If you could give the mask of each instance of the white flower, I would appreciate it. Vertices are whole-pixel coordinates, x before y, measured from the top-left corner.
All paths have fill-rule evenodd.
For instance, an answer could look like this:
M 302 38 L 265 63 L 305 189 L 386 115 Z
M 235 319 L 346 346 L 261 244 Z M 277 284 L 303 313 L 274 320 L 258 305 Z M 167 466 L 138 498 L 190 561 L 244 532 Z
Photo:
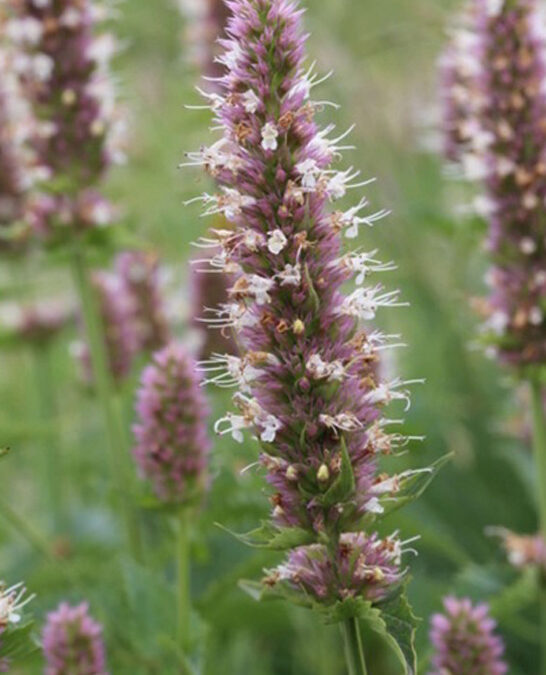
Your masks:
M 212 383 L 217 386 L 225 388 L 237 385 L 244 392 L 250 392 L 250 384 L 264 374 L 263 370 L 255 367 L 251 362 L 251 356 L 247 354 L 245 357 L 241 358 L 231 355 L 227 355 L 213 354 L 211 359 L 199 362 L 198 366 L 201 371 L 209 373 L 213 373 L 213 377 L 203 381 L 202 386 Z
M 487 13 L 491 17 L 495 17 L 500 13 L 503 8 L 504 4 L 504 0 L 486 0 L 485 5 Z
M 62 15 L 59 20 L 60 25 L 64 26 L 68 28 L 77 28 L 81 24 L 82 20 L 82 14 L 79 10 L 74 7 L 68 7 Z
M 242 48 L 238 42 L 232 41 L 231 44 L 231 49 L 227 50 L 223 55 L 217 58 L 218 62 L 226 66 L 228 70 L 233 70 L 237 65 L 239 60 L 243 54 Z
M 280 280 L 282 286 L 299 286 L 301 282 L 301 269 L 299 265 L 286 264 L 283 270 L 276 275 L 276 278 Z
M 47 54 L 39 53 L 32 58 L 31 67 L 33 76 L 40 82 L 44 82 L 50 79 L 54 68 L 54 61 Z
M 346 298 L 340 309 L 340 313 L 360 318 L 366 320 L 370 320 L 374 318 L 378 308 L 382 306 L 404 306 L 405 303 L 398 303 L 398 291 L 394 291 L 381 293 L 382 289 L 379 285 L 373 288 L 359 288 Z
M 230 432 L 233 439 L 242 444 L 244 437 L 242 431 L 249 426 L 248 421 L 241 415 L 235 415 L 228 412 L 225 417 L 220 419 L 215 423 L 214 430 L 218 435 L 224 435 Z M 224 422 L 227 422 L 227 427 L 222 428 Z
M 9 624 L 15 624 L 20 622 L 22 617 L 21 611 L 35 596 L 30 596 L 23 600 L 26 589 L 21 582 L 7 589 L 3 586 L 0 586 L 0 630 L 6 629 Z
M 270 150 L 275 151 L 278 147 L 278 137 L 279 133 L 276 127 L 272 123 L 268 122 L 264 126 L 262 130 L 262 140 L 261 145 L 264 150 Z
M 341 259 L 341 264 L 352 272 L 357 273 L 356 282 L 357 285 L 362 285 L 365 279 L 370 273 L 374 272 L 391 271 L 397 268 L 393 263 L 382 263 L 374 258 L 377 250 L 367 253 L 359 253 L 349 254 Z
M 248 284 L 248 292 L 254 296 L 257 304 L 262 305 L 269 303 L 271 299 L 269 292 L 275 285 L 275 282 L 268 278 L 258 276 L 260 275 L 251 274 L 246 277 Z
M 246 112 L 251 113 L 255 113 L 257 109 L 260 102 L 259 98 L 253 90 L 249 89 L 244 93 L 242 97 L 243 101 L 243 105 Z
M 267 245 L 268 250 L 272 253 L 276 255 L 280 253 L 287 245 L 287 239 L 281 229 L 274 229 L 269 235 Z
M 15 19 L 8 22 L 5 28 L 6 35 L 12 40 L 17 43 L 26 43 L 32 45 L 36 45 L 42 37 L 43 31 L 42 23 L 37 19 L 29 16 L 19 19 Z
M 331 362 L 325 362 L 319 354 L 313 354 L 308 360 L 306 366 L 307 373 L 315 380 L 326 379 L 330 381 L 342 381 L 346 375 L 344 365 L 338 360 Z
M 262 431 L 259 438 L 264 442 L 272 443 L 275 439 L 277 431 L 278 431 L 282 428 L 282 424 L 279 419 L 272 415 L 268 414 L 264 416 L 259 416 L 256 420 L 256 424 L 262 428 Z
M 233 221 L 241 213 L 242 209 L 251 206 L 255 203 L 255 199 L 249 196 L 241 195 L 236 189 L 232 188 L 222 187 L 223 194 L 210 195 L 206 193 L 201 196 L 186 202 L 186 206 L 196 201 L 202 201 L 206 204 L 213 204 L 204 212 L 203 216 L 213 215 L 217 213 L 223 213 L 229 221 Z
M 544 319 L 544 313 L 540 308 L 535 306 L 530 310 L 528 319 L 530 324 L 534 326 L 539 326 L 543 323 Z
M 112 221 L 113 214 L 112 213 L 112 209 L 109 203 L 104 201 L 100 201 L 93 206 L 91 210 L 91 221 L 100 227 L 104 227 L 110 225 Z
M 334 430 L 338 429 L 344 431 L 354 431 L 363 427 L 362 422 L 352 413 L 341 413 L 335 416 L 331 416 L 327 414 L 323 414 L 319 415 L 319 421 L 327 427 Z
M 503 334 L 509 322 L 509 318 L 502 310 L 498 310 L 491 315 L 486 323 L 486 328 L 492 330 L 495 334 L 499 335 Z
M 317 176 L 321 173 L 317 163 L 314 159 L 307 159 L 295 165 L 295 170 L 302 176 L 302 180 L 301 184 L 304 189 L 309 190 L 314 190 L 317 183 Z
M 520 251 L 526 255 L 531 255 L 535 253 L 537 249 L 537 244 L 532 238 L 528 237 L 523 237 L 520 242 Z
M 496 162 L 496 170 L 497 174 L 501 177 L 505 177 L 509 175 L 515 171 L 516 167 L 513 161 L 508 158 L 504 157 L 499 157 Z

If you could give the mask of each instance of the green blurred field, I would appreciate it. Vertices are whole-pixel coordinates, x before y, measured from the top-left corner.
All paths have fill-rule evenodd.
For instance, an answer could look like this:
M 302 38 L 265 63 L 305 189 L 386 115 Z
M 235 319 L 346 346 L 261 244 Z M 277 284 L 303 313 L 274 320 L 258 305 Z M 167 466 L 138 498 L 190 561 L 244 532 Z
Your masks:
M 310 51 L 322 71 L 336 70 L 319 95 L 342 104 L 341 112 L 326 111 L 323 120 L 334 120 L 341 131 L 355 121 L 354 143 L 359 148 L 344 160 L 379 180 L 368 192 L 374 206 L 392 208 L 393 214 L 360 242 L 369 250 L 379 246 L 383 260 L 395 259 L 400 268 L 391 278 L 412 306 L 383 313 L 379 320 L 389 332 L 402 333 L 409 347 L 399 353 L 393 370 L 408 378 L 426 378 L 426 384 L 415 388 L 412 410 L 406 415 L 406 431 L 426 436 L 426 442 L 414 445 L 407 464 L 424 465 L 451 450 L 455 458 L 420 501 L 387 523 L 410 537 L 420 533 L 419 558 L 409 560 L 414 580 L 409 589 L 416 613 L 424 619 L 417 639 L 423 663 L 427 653 L 427 620 L 447 591 L 489 598 L 506 639 L 514 675 L 532 675 L 537 663 L 536 616 L 522 584 L 503 594 L 500 589 L 517 581 L 505 568 L 496 542 L 485 536 L 484 527 L 499 524 L 527 533 L 535 529 L 532 467 L 528 446 L 507 432 L 507 422 L 520 414 L 508 376 L 470 347 L 478 324 L 468 305 L 469 297 L 483 293 L 482 224 L 454 219 L 452 206 L 464 197 L 443 177 L 441 161 L 421 150 L 425 124 L 435 100 L 435 61 L 444 38 L 443 26 L 457 3 L 444 0 L 308 0 L 307 24 L 311 34 Z M 12 583 L 22 578 L 38 596 L 32 606 L 39 619 L 62 598 L 90 600 L 93 612 L 106 626 L 110 669 L 113 674 L 175 673 L 169 632 L 173 622 L 172 599 L 171 529 L 167 519 L 147 514 L 149 572 L 136 569 L 119 554 L 120 532 L 110 513 L 105 440 L 97 405 L 81 386 L 67 348 L 76 335 L 69 330 L 54 350 L 52 376 L 60 405 L 61 447 L 69 478 L 65 482 L 70 511 L 64 563 L 47 562 L 19 530 L 0 518 L 0 570 Z M 155 246 L 180 280 L 176 302 L 187 304 L 186 275 L 190 244 L 207 227 L 196 205 L 184 208 L 182 203 L 207 187 L 200 173 L 176 169 L 184 151 L 196 148 L 208 138 L 208 116 L 182 107 L 198 101 L 194 88 L 198 76 L 183 59 L 182 20 L 170 0 L 126 0 L 116 29 L 126 46 L 119 63 L 120 90 L 133 118 L 132 143 L 128 166 L 116 170 L 106 189 L 125 212 L 125 224 L 132 237 Z M 239 532 L 251 528 L 268 509 L 260 476 L 238 473 L 254 457 L 256 448 L 222 441 L 215 446 L 214 465 L 216 480 L 195 541 L 194 597 L 207 650 L 205 675 L 341 675 L 344 671 L 338 628 L 321 626 L 315 616 L 277 604 L 255 604 L 236 587 L 239 577 L 255 577 L 276 560 L 274 554 L 251 551 L 214 525 L 216 521 Z M 12 458 L 3 462 L 0 496 L 47 538 L 48 519 L 41 503 L 41 481 L 45 443 L 55 443 L 53 419 L 39 419 L 32 355 L 18 348 L 3 352 L 0 370 L 0 443 L 13 447 Z M 0 270 L 0 298 L 42 296 L 67 289 L 69 274 L 52 268 L 59 263 L 39 257 Z M 397 673 L 382 657 L 379 644 L 373 675 Z M 123 394 L 128 426 L 132 416 L 132 388 Z M 38 659 L 21 666 L 20 673 L 40 673 Z M 229 400 L 210 391 L 218 415 Z

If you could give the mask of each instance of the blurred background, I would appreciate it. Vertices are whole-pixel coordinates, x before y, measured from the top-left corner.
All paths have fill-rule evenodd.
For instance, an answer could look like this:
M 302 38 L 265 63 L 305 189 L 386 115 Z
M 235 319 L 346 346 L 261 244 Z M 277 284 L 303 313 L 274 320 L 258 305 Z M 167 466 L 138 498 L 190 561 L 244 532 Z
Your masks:
M 374 207 L 392 209 L 392 215 L 372 230 L 361 231 L 364 250 L 380 249 L 382 260 L 395 260 L 399 269 L 388 279 L 412 305 L 380 314 L 378 322 L 388 332 L 401 333 L 409 348 L 396 352 L 396 363 L 385 364 L 404 379 L 425 378 L 426 384 L 416 387 L 404 430 L 427 439 L 412 445 L 406 464 L 421 467 L 450 451 L 455 457 L 418 502 L 386 521 L 388 530 L 400 529 L 406 539 L 420 534 L 419 557 L 409 560 L 413 579 L 409 591 L 416 615 L 422 618 L 417 647 L 426 673 L 428 620 L 447 592 L 489 600 L 506 642 L 513 675 L 534 673 L 538 656 L 536 610 L 526 581 L 507 568 L 498 540 L 484 534 L 488 526 L 501 525 L 520 532 L 536 531 L 533 479 L 525 401 L 503 371 L 472 345 L 479 324 L 471 309 L 471 298 L 483 294 L 487 261 L 481 245 L 486 226 L 459 213 L 469 195 L 447 178 L 436 147 L 436 61 L 445 39 L 445 25 L 458 3 L 445 0 L 307 0 L 307 27 L 311 34 L 309 50 L 320 71 L 335 73 L 320 89 L 320 98 L 340 102 L 341 111 L 325 110 L 322 119 L 335 122 L 341 131 L 356 122 L 351 141 L 358 147 L 344 159 L 378 181 L 366 191 Z M 22 579 L 37 596 L 32 609 L 39 619 L 62 599 L 89 600 L 94 615 L 104 624 L 111 673 L 175 673 L 167 630 L 174 620 L 172 596 L 172 539 L 169 519 L 158 513 L 146 513 L 148 572 L 133 565 L 120 550 L 121 534 L 109 508 L 106 444 L 99 407 L 81 382 L 69 349 L 78 332 L 71 326 L 53 346 L 51 377 L 55 384 L 58 409 L 52 413 L 41 409 L 31 351 L 14 344 L 2 350 L 0 373 L 0 445 L 11 446 L 10 457 L 2 463 L 0 495 L 0 570 L 11 583 Z M 183 105 L 201 103 L 195 89 L 200 73 L 185 57 L 189 31 L 174 0 L 131 0 L 119 5 L 120 19 L 112 26 L 125 47 L 116 64 L 120 93 L 130 113 L 130 146 L 127 165 L 114 170 L 106 187 L 109 197 L 124 210 L 122 242 L 151 245 L 165 265 L 175 314 L 187 318 L 191 311 L 188 259 L 193 253 L 191 243 L 207 229 L 197 204 L 184 207 L 182 202 L 211 187 L 200 172 L 176 169 L 184 154 L 209 140 L 209 114 L 186 110 Z M 215 524 L 240 532 L 252 529 L 269 508 L 261 475 L 239 471 L 257 456 L 251 440 L 241 446 L 223 437 L 213 450 L 213 485 L 194 537 L 193 591 L 196 627 L 206 646 L 203 671 L 208 675 L 248 673 L 254 675 L 342 675 L 344 668 L 338 627 L 324 626 L 311 614 L 280 603 L 256 604 L 236 586 L 241 577 L 256 578 L 277 560 L 274 553 L 247 548 Z M 53 256 L 37 256 L 26 262 L 0 265 L 1 302 L 67 293 L 68 274 Z M 62 483 L 69 510 L 64 536 L 53 537 L 37 484 L 43 471 L 44 444 L 58 444 L 68 476 Z M 139 362 L 122 393 L 128 428 L 133 420 L 134 387 L 143 363 Z M 372 675 L 397 673 L 379 644 Z M 214 413 L 211 423 L 229 406 L 229 396 L 209 390 Z M 20 666 L 19 673 L 41 673 L 38 657 Z M 194 339 L 181 322 L 181 335 Z M 107 257 L 93 261 L 98 265 L 109 265 Z

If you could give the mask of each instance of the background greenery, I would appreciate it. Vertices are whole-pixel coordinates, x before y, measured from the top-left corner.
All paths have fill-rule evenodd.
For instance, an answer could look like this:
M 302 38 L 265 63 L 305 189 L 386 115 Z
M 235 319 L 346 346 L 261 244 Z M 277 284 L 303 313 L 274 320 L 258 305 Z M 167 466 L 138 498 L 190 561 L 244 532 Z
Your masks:
M 451 450 L 455 458 L 420 501 L 389 520 L 390 529 L 400 528 L 406 538 L 420 534 L 419 557 L 408 561 L 414 578 L 409 590 L 416 613 L 424 619 L 417 638 L 425 673 L 428 618 L 448 591 L 490 600 L 507 642 L 512 674 L 531 674 L 537 666 L 536 617 L 531 588 L 506 568 L 496 541 L 483 534 L 486 526 L 499 524 L 527 533 L 536 529 L 532 465 L 525 437 L 525 400 L 516 399 L 514 382 L 471 345 L 478 325 L 469 307 L 469 297 L 482 293 L 486 263 L 482 249 L 483 224 L 454 217 L 455 207 L 469 197 L 444 178 L 441 161 L 422 146 L 428 138 L 436 93 L 435 61 L 444 39 L 445 22 L 457 3 L 435 0 L 308 0 L 307 24 L 311 33 L 310 52 L 322 71 L 335 70 L 335 74 L 322 88 L 321 97 L 342 103 L 341 111 L 323 113 L 343 129 L 355 122 L 354 142 L 358 149 L 345 159 L 379 181 L 368 191 L 374 206 L 392 208 L 394 214 L 375 229 L 362 233 L 365 249 L 381 248 L 382 260 L 395 259 L 400 268 L 392 277 L 412 307 L 385 312 L 378 321 L 389 331 L 402 333 L 408 345 L 388 367 L 407 378 L 425 377 L 427 384 L 415 388 L 412 410 L 406 416 L 407 432 L 426 435 L 426 442 L 414 445 L 406 463 L 422 466 Z M 40 541 L 34 542 L 9 520 L 6 506 L 0 508 L 0 570 L 10 583 L 23 578 L 37 597 L 32 606 L 39 622 L 62 599 L 90 601 L 93 614 L 104 623 L 112 674 L 177 673 L 173 643 L 172 525 L 164 514 L 143 514 L 147 530 L 147 572 L 128 561 L 120 545 L 122 535 L 110 508 L 105 435 L 96 401 L 82 386 L 68 350 L 77 333 L 71 327 L 53 347 L 50 381 L 56 392 L 59 416 L 40 410 L 32 352 L 19 347 L 3 350 L 0 371 L 0 443 L 12 446 L 10 457 L 2 463 L 0 500 L 23 517 Z M 133 238 L 157 248 L 175 280 L 173 303 L 188 313 L 187 264 L 191 243 L 207 227 L 197 205 L 184 208 L 181 202 L 207 188 L 206 179 L 197 172 L 176 170 L 185 150 L 194 149 L 208 138 L 208 115 L 184 110 L 185 103 L 197 103 L 196 74 L 183 59 L 182 20 L 172 0 L 127 0 L 115 28 L 126 46 L 118 64 L 120 91 L 131 112 L 132 138 L 128 165 L 114 172 L 106 188 L 125 213 L 125 228 Z M 194 592 L 197 631 L 206 647 L 202 668 L 207 675 L 248 673 L 254 675 L 335 675 L 344 673 L 339 629 L 322 625 L 313 615 L 279 604 L 256 604 L 236 587 L 239 577 L 257 577 L 276 555 L 247 549 L 215 525 L 216 521 L 239 532 L 251 528 L 268 509 L 261 476 L 239 472 L 257 453 L 252 441 L 240 446 L 224 439 L 214 445 L 214 486 L 194 536 Z M 2 300 L 66 294 L 71 284 L 61 258 L 37 256 L 26 263 L 2 264 L 0 290 Z M 66 468 L 63 496 L 69 506 L 64 536 L 53 536 L 43 500 L 44 448 L 59 442 Z M 367 640 L 374 653 L 371 675 L 396 673 L 383 649 Z M 123 391 L 128 428 L 132 420 L 133 381 Z M 18 673 L 39 673 L 41 668 L 39 654 L 21 666 Z M 210 391 L 217 417 L 228 403 L 227 398 Z M 42 540 L 56 555 L 49 560 L 39 551 Z

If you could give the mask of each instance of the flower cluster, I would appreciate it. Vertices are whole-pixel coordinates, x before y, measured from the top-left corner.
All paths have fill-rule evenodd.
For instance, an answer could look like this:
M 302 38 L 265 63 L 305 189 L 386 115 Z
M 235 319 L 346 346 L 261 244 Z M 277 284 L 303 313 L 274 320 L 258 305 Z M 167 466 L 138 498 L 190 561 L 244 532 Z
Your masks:
M 74 607 L 62 602 L 56 610 L 48 614 L 42 637 L 44 654 L 46 661 L 45 675 L 65 675 L 69 673 L 77 673 L 81 675 L 107 675 L 105 660 L 105 651 L 102 634 L 102 627 L 89 614 L 89 609 L 86 602 Z
M 6 31 L 18 51 L 17 66 L 18 74 L 26 95 L 32 105 L 36 122 L 31 142 L 41 164 L 47 171 L 50 180 L 44 183 L 44 190 L 34 196 L 32 224 L 43 237 L 58 234 L 68 227 L 86 228 L 105 225 L 110 222 L 111 210 L 102 196 L 89 188 L 99 180 L 108 166 L 119 158 L 118 133 L 121 124 L 116 112 L 112 80 L 107 66 L 116 48 L 114 39 L 108 33 L 95 38 L 95 26 L 106 14 L 88 0 L 8 0 L 8 10 L 11 14 Z
M 449 597 L 444 600 L 445 614 L 437 614 L 432 617 L 431 623 L 430 638 L 435 651 L 432 660 L 433 670 L 431 675 L 443 675 L 448 672 L 452 675 L 503 675 L 509 671 L 503 659 L 504 647 L 502 639 L 495 634 L 496 623 L 490 618 L 488 605 L 484 604 L 473 606 L 470 600 Z
M 517 569 L 524 569 L 528 567 L 537 567 L 541 570 L 546 571 L 546 544 L 541 534 L 531 535 L 520 535 L 503 528 L 490 528 L 489 533 L 500 536 L 502 544 L 507 556 L 509 563 Z
M 119 279 L 115 275 L 103 271 L 94 273 L 92 280 L 92 284 L 98 304 L 103 326 L 106 350 L 110 371 L 115 381 L 120 382 L 128 375 L 139 346 L 137 334 L 133 320 L 133 306 L 130 299 L 124 291 Z M 85 376 L 88 381 L 92 381 L 92 368 L 90 351 L 87 344 L 79 344 L 77 354 L 83 366 Z
M 25 214 L 25 198 L 31 186 L 40 176 L 39 168 L 35 164 L 35 158 L 27 142 L 35 129 L 29 107 L 22 93 L 19 81 L 15 70 L 14 53 L 3 44 L 0 48 L 0 69 L 3 73 L 0 85 L 0 249 L 12 249 L 14 243 L 23 243 L 26 238 L 24 228 L 14 228 L 15 224 L 22 224 Z M 0 15 L 0 35 L 4 35 L 6 22 Z
M 26 596 L 26 589 L 21 582 L 9 588 L 0 583 L 0 672 L 10 672 L 11 668 L 11 660 L 2 656 L 2 643 L 1 636 L 10 628 L 16 627 L 21 621 L 23 616 L 22 611 L 25 607 L 35 596 Z
M 444 139 L 444 154 L 449 161 L 456 162 L 461 161 L 469 146 L 476 138 L 476 126 L 483 101 L 482 95 L 478 86 L 479 64 L 476 57 L 479 45 L 473 23 L 475 4 L 467 4 L 450 33 L 450 41 L 440 60 L 439 67 Z
M 245 428 L 261 441 L 261 461 L 272 487 L 272 518 L 277 529 L 295 528 L 310 545 L 294 549 L 285 565 L 267 575 L 266 584 L 289 581 L 328 604 L 343 595 L 379 599 L 395 589 L 402 577 L 400 558 L 405 547 L 396 535 L 383 540 L 372 533 L 359 533 L 363 525 L 384 513 L 386 503 L 393 502 L 410 474 L 391 476 L 378 473 L 378 458 L 406 445 L 409 439 L 389 429 L 391 421 L 383 417 L 380 409 L 393 399 L 410 400 L 405 381 L 380 381 L 376 366 L 379 352 L 392 346 L 395 337 L 361 327 L 360 320 L 371 320 L 382 306 L 401 306 L 397 291 L 388 291 L 379 283 L 367 285 L 368 275 L 393 268 L 376 260 L 376 252 L 345 254 L 341 251 L 342 235 L 354 239 L 362 225 L 369 227 L 386 213 L 367 213 L 367 199 L 345 211 L 328 209 L 328 205 L 370 181 L 358 182 L 355 169 L 337 170 L 332 165 L 340 156 L 344 134 L 331 138 L 334 125 L 319 129 L 314 114 L 326 104 L 312 100 L 311 91 L 321 81 L 311 68 L 305 68 L 301 9 L 291 0 L 232 0 L 227 3 L 232 12 L 220 61 L 227 73 L 217 81 L 218 91 L 206 95 L 223 136 L 211 146 L 189 155 L 194 165 L 201 165 L 219 184 L 219 193 L 202 195 L 206 215 L 221 213 L 234 229 L 215 229 L 201 244 L 212 249 L 211 267 L 235 275 L 228 302 L 207 312 L 210 326 L 235 331 L 242 356 L 217 355 L 201 365 L 220 385 L 240 387 L 233 400 L 237 409 L 216 422 L 216 431 L 242 441 Z M 341 287 L 354 277 L 357 289 L 345 296 Z
M 6 328 L 11 336 L 21 342 L 34 345 L 38 347 L 47 345 L 65 328 L 72 317 L 72 312 L 60 302 L 44 302 L 16 307 L 13 312 L 8 312 L 8 316 L 2 322 L 2 327 Z
M 399 539 L 395 535 L 382 540 L 375 534 L 368 536 L 362 532 L 357 533 L 342 533 L 333 560 L 329 554 L 326 547 L 318 544 L 300 547 L 291 551 L 286 562 L 275 569 L 263 580 L 266 584 L 274 586 L 281 581 L 286 581 L 293 587 L 313 597 L 318 601 L 330 604 L 340 600 L 355 597 L 362 597 L 366 600 L 375 601 L 381 600 L 391 591 L 392 587 L 400 583 L 402 575 L 400 570 L 402 551 Z
M 23 609 L 35 596 L 29 596 L 25 597 L 26 593 L 26 589 L 21 581 L 20 583 L 6 589 L 5 585 L 0 584 L 0 635 L 6 631 L 9 627 L 17 624 L 21 621 Z
M 502 361 L 519 366 L 543 362 L 546 357 L 546 273 L 544 269 L 546 242 L 542 225 L 542 214 L 546 198 L 546 65 L 545 56 L 546 40 L 536 0 L 495 1 L 480 0 L 476 5 L 472 30 L 449 49 L 458 55 L 451 57 L 452 62 L 465 62 L 467 81 L 464 85 L 451 79 L 450 101 L 462 100 L 465 110 L 451 108 L 452 121 L 447 123 L 446 133 L 453 139 L 447 144 L 459 146 L 451 154 L 460 158 L 467 177 L 484 180 L 485 195 L 478 200 L 479 210 L 488 217 L 490 224 L 489 246 L 494 264 L 487 279 L 491 292 L 486 311 L 488 317 L 485 329 Z
M 203 72 L 206 76 L 217 77 L 223 74 L 223 66 L 216 60 L 219 55 L 218 38 L 224 35 L 224 30 L 229 12 L 224 0 L 177 0 L 182 14 L 188 18 L 188 25 L 183 44 L 189 45 L 191 49 L 191 59 Z
M 207 431 L 208 406 L 196 374 L 196 364 L 181 344 L 172 343 L 154 355 L 153 363 L 143 371 L 136 406 L 138 421 L 134 428 L 136 443 L 134 454 L 142 476 L 149 480 L 157 497 L 163 502 L 180 503 L 198 496 L 206 485 L 207 458 L 210 447 Z
M 155 351 L 162 347 L 168 342 L 170 330 L 168 324 L 159 283 L 159 267 L 157 255 L 143 251 L 127 251 L 118 255 L 115 265 L 116 272 L 122 286 L 124 294 L 128 297 L 132 307 L 133 323 L 140 349 L 150 352 Z

